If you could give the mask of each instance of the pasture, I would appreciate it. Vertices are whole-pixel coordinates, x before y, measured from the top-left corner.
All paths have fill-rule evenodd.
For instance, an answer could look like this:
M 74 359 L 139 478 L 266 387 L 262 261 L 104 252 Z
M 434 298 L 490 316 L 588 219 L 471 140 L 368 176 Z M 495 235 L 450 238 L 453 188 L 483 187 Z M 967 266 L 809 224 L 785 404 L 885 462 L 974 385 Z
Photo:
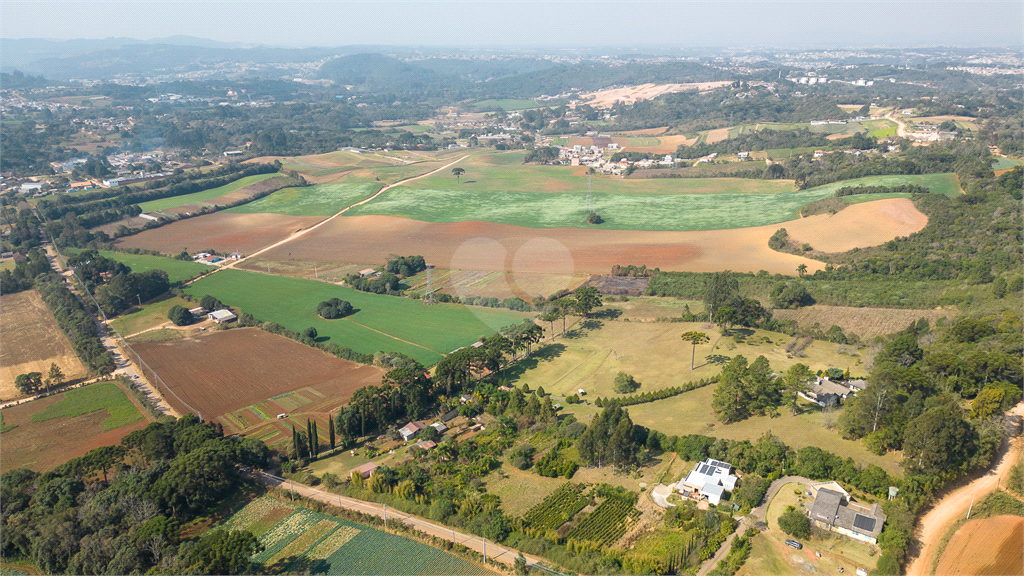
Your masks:
M 209 249 L 224 252 L 240 251 L 244 254 L 250 253 L 283 239 L 293 233 L 311 226 L 322 220 L 322 217 L 300 216 L 290 216 L 275 214 L 240 214 L 222 211 L 179 221 L 133 235 L 121 238 L 115 241 L 118 246 L 125 249 L 138 248 L 169 254 L 176 254 L 184 250 L 193 252 Z
M 180 305 L 188 309 L 194 308 L 197 304 L 166 294 L 153 301 L 117 318 L 111 322 L 111 326 L 125 338 L 136 334 L 145 330 L 149 330 L 169 323 L 168 315 L 170 308 L 176 305 Z
M 953 195 L 957 189 L 953 175 L 938 174 L 919 176 L 881 176 L 861 178 L 800 191 L 766 194 L 762 193 L 654 194 L 649 195 L 606 193 L 594 195 L 594 207 L 606 222 L 596 226 L 587 223 L 587 195 L 585 191 L 551 194 L 543 192 L 486 191 L 454 186 L 442 189 L 425 189 L 401 186 L 390 190 L 372 201 L 349 210 L 344 216 L 377 215 L 395 216 L 428 222 L 445 223 L 476 221 L 536 228 L 583 228 L 600 230 L 693 231 L 757 227 L 784 222 L 796 218 L 801 208 L 812 201 L 831 195 L 840 187 L 909 184 L 928 186 L 935 193 Z M 616 180 L 621 184 L 630 183 L 642 188 L 652 180 Z M 649 185 L 656 188 L 664 182 L 688 182 L 688 179 L 659 179 Z M 420 185 L 433 178 L 425 178 L 415 184 Z M 724 186 L 727 179 L 714 179 Z
M 613 381 L 618 372 L 627 372 L 642 384 L 637 393 L 658 390 L 716 376 L 731 358 L 741 354 L 751 363 L 761 354 L 768 359 L 774 372 L 783 372 L 795 363 L 802 363 L 814 370 L 837 367 L 859 375 L 862 358 L 839 354 L 836 344 L 815 340 L 799 358 L 786 353 L 785 348 L 794 338 L 785 335 L 760 330 L 738 329 L 723 338 L 716 329 L 705 330 L 700 323 L 679 323 L 627 322 L 605 318 L 618 316 L 612 311 L 618 304 L 610 304 L 594 318 L 572 325 L 565 337 L 559 335 L 551 342 L 548 323 L 542 323 L 546 332 L 544 343 L 549 345 L 506 371 L 506 377 L 518 387 L 525 383 L 533 389 L 543 385 L 545 391 L 560 398 L 585 389 L 588 404 L 564 405 L 565 411 L 584 421 L 600 410 L 592 404 L 595 397 L 614 398 Z M 877 456 L 867 451 L 861 443 L 844 440 L 835 432 L 824 427 L 821 412 L 816 405 L 802 402 L 795 418 L 784 407 L 780 418 L 755 417 L 729 425 L 717 423 L 710 409 L 714 388 L 714 384 L 669 398 L 628 407 L 634 422 L 670 435 L 701 434 L 732 439 L 756 439 L 769 429 L 791 446 L 813 444 L 863 463 L 874 463 L 893 473 L 899 474 L 894 455 Z M 689 370 L 693 346 L 681 340 L 680 335 L 688 330 L 698 330 L 709 334 L 711 342 L 696 348 L 695 370 Z M 555 322 L 556 333 L 561 334 L 561 326 Z
M 792 310 L 774 310 L 775 318 L 794 320 L 802 327 L 817 324 L 825 331 L 833 325 L 839 325 L 847 335 L 853 333 L 865 340 L 903 330 L 912 322 L 925 317 L 933 327 L 938 318 L 953 318 L 958 312 L 955 308 L 933 309 L 902 309 L 860 308 L 822 305 L 815 305 Z
M 346 182 L 333 184 L 317 184 L 312 186 L 286 188 L 252 202 L 226 210 L 227 212 L 241 214 L 270 213 L 294 216 L 330 216 L 347 207 L 376 193 L 382 186 L 378 183 L 353 183 Z
M 156 269 L 167 272 L 169 282 L 173 284 L 190 280 L 214 269 L 215 267 L 192 261 L 184 261 L 167 257 L 142 254 L 133 254 L 122 252 L 98 251 L 99 255 L 122 263 L 129 267 L 133 272 L 141 273 Z M 66 249 L 70 253 L 80 253 L 81 249 Z
M 40 372 L 46 377 L 52 363 L 57 363 L 65 377 L 65 382 L 72 381 L 87 375 L 87 370 L 77 356 L 71 343 L 59 327 L 49 309 L 35 290 L 25 291 L 4 295 L 0 313 L 0 390 L 0 398 L 7 400 L 23 396 L 14 383 L 18 375 L 33 372 Z
M 175 393 L 164 397 L 181 413 L 190 411 L 181 401 L 200 411 L 205 419 L 211 419 L 295 390 L 309 388 L 324 398 L 331 397 L 346 401 L 355 390 L 363 386 L 379 384 L 383 372 L 376 368 L 343 360 L 284 337 L 271 334 L 258 329 L 248 328 L 192 333 L 190 337 L 166 341 L 133 343 L 133 348 Z
M 310 325 L 317 330 L 320 339 L 367 354 L 383 351 L 403 352 L 429 367 L 454 349 L 468 345 L 508 324 L 517 323 L 529 315 L 508 310 L 447 304 L 427 306 L 418 300 L 366 293 L 323 282 L 227 270 L 197 281 L 184 290 L 195 298 L 211 293 L 225 303 L 263 321 L 272 321 L 299 333 Z M 316 314 L 317 304 L 333 297 L 351 302 L 356 311 L 343 319 L 325 320 Z
M 267 174 L 259 174 L 242 178 L 226 185 L 198 192 L 140 203 L 139 207 L 145 212 L 163 211 L 189 205 L 206 205 L 225 204 L 230 201 L 208 202 L 233 193 L 254 184 L 273 178 L 287 179 L 288 178 L 277 173 L 269 173 Z M 243 194 L 236 199 L 241 199 L 247 196 Z
M 23 467 L 42 472 L 98 447 L 116 444 L 126 435 L 147 425 L 149 418 L 143 415 L 132 399 L 114 382 L 101 382 L 2 410 L 3 425 L 13 427 L 2 432 L 3 449 L 0 453 L 0 468 L 7 470 Z
M 271 574 L 300 572 L 313 574 L 348 575 L 376 574 L 383 575 L 431 574 L 441 576 L 463 576 L 494 573 L 469 561 L 419 542 L 365 525 L 327 515 L 266 496 L 247 502 L 216 528 L 228 530 L 247 530 L 253 532 L 265 549 L 251 559 L 261 564 L 263 573 Z

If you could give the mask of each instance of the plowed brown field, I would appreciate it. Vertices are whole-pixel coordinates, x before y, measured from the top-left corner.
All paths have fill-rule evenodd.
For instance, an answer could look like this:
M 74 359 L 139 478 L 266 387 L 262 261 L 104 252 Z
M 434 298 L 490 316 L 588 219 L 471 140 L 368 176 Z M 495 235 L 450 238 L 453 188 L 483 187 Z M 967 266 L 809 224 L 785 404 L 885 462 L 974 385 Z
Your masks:
M 46 378 L 52 362 L 61 368 L 67 382 L 85 376 L 87 371 L 78 358 L 70 342 L 58 326 L 50 311 L 34 289 L 4 296 L 0 312 L 0 398 L 7 400 L 21 396 L 14 383 L 18 375 L 31 372 L 40 372 Z
M 278 241 L 299 230 L 311 226 L 325 218 L 317 216 L 291 216 L 275 214 L 241 214 L 219 212 L 183 220 L 117 240 L 118 246 L 124 248 L 142 248 L 175 255 L 183 250 L 195 251 L 209 249 L 221 252 L 239 251 L 249 253 Z
M 380 369 L 339 359 L 289 339 L 252 328 L 238 328 L 226 331 L 212 331 L 195 338 L 137 344 L 132 346 L 174 393 L 165 397 L 181 413 L 189 411 L 175 396 L 202 413 L 203 419 L 210 419 L 300 388 L 309 387 L 327 396 L 347 398 L 360 387 L 380 384 L 383 373 Z
M 793 274 L 802 262 L 812 272 L 824 267 L 822 262 L 771 250 L 766 243 L 775 230 L 785 226 L 800 241 L 810 241 L 817 249 L 869 247 L 923 228 L 926 220 L 907 199 L 891 199 L 857 205 L 831 216 L 820 215 L 769 226 L 728 230 L 664 232 L 577 229 L 536 229 L 480 222 L 430 223 L 389 216 L 339 217 L 300 238 L 262 254 L 265 259 L 283 261 L 290 259 L 342 263 L 383 262 L 389 254 L 421 254 L 436 267 L 466 270 L 528 272 L 542 274 L 607 274 L 613 265 L 634 264 L 665 269 L 702 272 L 724 270 Z
M 1024 518 L 1013 516 L 998 516 L 979 520 L 970 521 L 958 530 L 950 540 L 936 569 L 936 574 L 951 576 L 957 575 L 984 576 L 1021 575 L 1024 571 L 1024 549 L 1021 544 L 1024 539 Z

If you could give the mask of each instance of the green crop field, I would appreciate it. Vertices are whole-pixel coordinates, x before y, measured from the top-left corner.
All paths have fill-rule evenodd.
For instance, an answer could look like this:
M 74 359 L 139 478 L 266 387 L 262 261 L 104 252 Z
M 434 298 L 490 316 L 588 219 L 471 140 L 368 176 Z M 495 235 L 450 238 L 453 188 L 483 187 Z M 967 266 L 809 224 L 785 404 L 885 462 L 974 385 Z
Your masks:
M 731 229 L 774 224 L 795 219 L 802 207 L 813 201 L 830 195 L 843 186 L 917 184 L 928 187 L 935 193 L 951 195 L 958 193 L 955 176 L 948 174 L 901 176 L 872 176 L 804 190 L 773 194 L 689 194 L 683 193 L 642 196 L 637 194 L 594 194 L 595 209 L 606 222 L 599 227 L 606 229 L 658 231 Z M 535 228 L 593 228 L 586 221 L 586 191 L 556 194 L 510 191 L 479 191 L 467 185 L 438 189 L 393 188 L 373 201 L 346 212 L 350 216 L 371 214 L 397 216 L 428 222 L 481 221 Z M 697 179 L 660 179 L 653 187 L 665 181 L 691 183 Z M 625 180 L 619 182 L 638 182 L 642 185 L 650 181 Z M 724 185 L 723 181 L 740 179 L 713 179 Z
M 364 199 L 377 192 L 382 186 L 378 183 L 354 183 L 320 184 L 307 187 L 286 188 L 252 202 L 226 210 L 233 213 L 272 213 L 296 216 L 329 216 L 354 203 Z
M 380 351 L 395 351 L 404 353 L 429 366 L 454 349 L 472 344 L 482 336 L 493 334 L 499 327 L 520 322 L 528 314 L 499 309 L 446 304 L 427 306 L 420 301 L 404 298 L 365 293 L 323 282 L 230 270 L 226 270 L 197 281 L 186 288 L 185 292 L 196 298 L 211 293 L 226 304 L 265 321 L 272 321 L 298 333 L 311 326 L 317 330 L 319 337 L 359 352 L 371 354 Z M 345 318 L 333 320 L 322 319 L 316 313 L 316 304 L 334 297 L 349 301 L 357 311 Z
M 410 539 L 378 530 L 372 527 L 338 518 L 264 496 L 247 503 L 216 528 L 231 530 L 250 530 L 265 548 L 251 559 L 263 566 L 263 573 L 275 574 L 285 572 L 334 575 L 363 574 L 391 575 L 424 574 L 456 576 L 493 573 L 464 559 Z
M 189 280 L 213 269 L 211 266 L 191 261 L 184 261 L 166 257 L 141 254 L 133 254 L 120 252 L 98 251 L 101 256 L 121 262 L 130 268 L 133 272 L 140 273 L 155 269 L 162 270 L 168 273 L 168 279 L 172 284 Z M 83 250 L 70 248 L 65 251 L 74 254 Z
M 475 103 L 473 107 L 477 110 L 484 110 L 497 107 L 507 112 L 511 111 L 537 108 L 541 106 L 536 101 L 529 99 L 489 99 Z
M 159 326 L 168 322 L 168 315 L 170 308 L 176 305 L 181 305 L 187 309 L 195 307 L 195 304 L 181 298 L 173 297 L 168 293 L 153 302 L 148 303 L 135 311 L 117 318 L 111 324 L 124 338 L 142 331 Z
M 225 195 L 252 184 L 275 177 L 287 178 L 278 173 L 270 173 L 268 174 L 261 174 L 245 177 L 223 186 L 189 194 L 150 201 L 139 204 L 143 212 L 160 211 L 205 201 Z
M 32 422 L 41 422 L 60 417 L 74 417 L 106 409 L 110 417 L 103 420 L 102 425 L 107 431 L 141 420 L 143 416 L 117 385 L 111 382 L 103 382 L 65 392 L 63 399 L 49 406 L 43 411 L 32 416 Z
M 1003 156 L 999 156 L 992 162 L 992 170 L 1000 170 L 1014 168 L 1023 164 L 1024 164 L 1024 160 L 1011 158 Z
M 656 146 L 661 144 L 661 142 L 658 138 L 654 137 L 628 137 L 628 145 L 631 146 L 641 147 L 648 146 Z

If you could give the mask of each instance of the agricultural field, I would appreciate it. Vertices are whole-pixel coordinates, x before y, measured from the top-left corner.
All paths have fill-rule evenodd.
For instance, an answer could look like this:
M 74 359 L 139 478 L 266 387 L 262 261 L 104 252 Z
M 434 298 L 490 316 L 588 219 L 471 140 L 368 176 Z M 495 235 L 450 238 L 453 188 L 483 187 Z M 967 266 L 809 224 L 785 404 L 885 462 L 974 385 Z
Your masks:
M 136 308 L 133 312 L 120 316 L 111 322 L 111 326 L 124 337 L 129 337 L 143 331 L 166 325 L 171 325 L 168 317 L 169 309 L 176 305 L 181 305 L 187 309 L 194 308 L 196 304 L 183 299 L 164 294 L 153 301 L 145 304 L 140 308 Z
M 177 254 L 184 250 L 192 252 L 209 249 L 224 252 L 240 251 L 244 254 L 250 253 L 283 239 L 295 232 L 309 227 L 321 221 L 323 217 L 305 217 L 274 214 L 240 214 L 221 211 L 215 213 L 177 221 L 163 226 L 119 239 L 114 242 L 123 249 L 140 248 L 167 254 Z
M 506 112 L 520 110 L 533 109 L 541 106 L 535 100 L 527 99 L 490 99 L 477 102 L 473 105 L 475 109 L 485 111 L 494 108 L 500 108 Z
M 806 494 L 806 486 L 795 482 L 784 485 L 770 502 L 766 514 L 766 519 L 769 529 L 753 537 L 751 541 L 751 552 L 748 559 L 738 572 L 738 576 L 784 576 L 810 573 L 837 574 L 841 566 L 846 574 L 855 574 L 857 567 L 870 571 L 876 567 L 879 552 L 867 545 L 837 536 L 822 539 L 814 535 L 808 540 L 802 540 L 803 550 L 792 549 L 783 542 L 790 537 L 779 528 L 778 519 L 789 505 L 801 509 L 814 500 Z
M 215 267 L 192 261 L 184 261 L 166 257 L 141 254 L 133 254 L 121 252 L 99 251 L 99 255 L 122 263 L 129 267 L 133 272 L 142 273 L 155 269 L 167 272 L 169 282 L 173 284 L 190 280 L 214 269 Z M 65 250 L 69 253 L 79 253 L 84 250 L 72 248 Z
M 904 329 L 912 322 L 922 318 L 927 318 L 932 327 L 939 318 L 954 318 L 959 312 L 954 308 L 947 308 L 931 310 L 907 309 L 858 308 L 821 305 L 815 305 L 792 310 L 774 310 L 775 318 L 794 320 L 802 327 L 811 326 L 816 323 L 825 331 L 833 325 L 839 325 L 846 334 L 855 334 L 866 340 L 879 336 L 890 334 Z
M 338 518 L 264 496 L 250 502 L 238 510 L 217 528 L 228 530 L 250 530 L 265 548 L 251 559 L 263 566 L 264 573 L 272 574 L 297 572 L 314 574 L 347 575 L 377 574 L 384 575 L 427 574 L 459 576 L 493 573 L 476 564 L 413 540 L 385 532 L 369 526 Z
M 585 486 L 578 484 L 574 486 L 570 483 L 565 483 L 538 504 L 532 508 L 523 516 L 523 520 L 531 527 L 546 530 L 553 530 L 558 528 L 582 510 L 589 502 L 589 498 L 584 496 Z
M 272 321 L 297 332 L 311 326 L 317 330 L 319 338 L 367 354 L 383 351 L 402 352 L 429 366 L 454 349 L 468 345 L 508 324 L 518 323 L 531 315 L 508 310 L 447 304 L 427 306 L 418 300 L 366 293 L 323 282 L 227 270 L 197 281 L 184 290 L 195 298 L 211 293 L 225 303 L 262 321 Z M 334 297 L 351 302 L 356 312 L 342 319 L 326 320 L 316 314 L 317 304 Z
M 794 219 L 806 204 L 833 194 L 840 187 L 909 184 L 928 186 L 935 193 L 954 195 L 958 190 L 955 178 L 948 174 L 919 176 L 882 176 L 862 178 L 799 191 L 764 193 L 725 193 L 732 179 L 715 179 L 714 185 L 723 187 L 719 193 L 686 193 L 685 186 L 704 185 L 705 181 L 688 179 L 615 180 L 618 184 L 638 186 L 631 194 L 603 193 L 594 195 L 593 206 L 606 222 L 597 227 L 587 223 L 587 195 L 581 179 L 577 191 L 561 193 L 480 190 L 470 187 L 469 181 L 463 186 L 434 189 L 401 186 L 390 190 L 370 202 L 349 210 L 344 216 L 385 215 L 437 223 L 476 221 L 535 228 L 580 228 L 606 230 L 670 231 L 697 231 L 755 227 L 779 223 Z M 666 192 L 663 183 L 684 182 L 674 193 Z M 416 181 L 416 186 L 423 186 L 438 176 Z M 756 181 L 735 179 L 742 182 L 758 182 L 787 185 L 777 181 Z M 651 190 L 647 196 L 634 193 L 648 186 Z M 538 186 L 537 190 L 553 190 Z
M 329 441 L 328 428 L 330 415 L 347 402 L 347 396 L 331 395 L 326 394 L 316 387 L 306 387 L 284 393 L 235 411 L 227 413 L 217 418 L 229 430 L 260 440 L 272 447 L 281 443 L 291 440 L 291 428 L 300 429 L 304 426 L 307 419 L 318 422 L 318 433 L 322 444 L 327 445 Z
M 992 164 L 992 169 L 996 171 L 1001 170 L 1011 169 L 1024 164 L 1024 160 L 1012 158 L 1004 156 L 997 156 L 995 160 Z
M 1013 574 L 1021 574 L 1024 569 L 1024 555 L 1021 551 L 1021 542 L 1024 537 L 1024 517 L 1004 515 L 970 521 L 960 528 L 949 541 L 935 571 L 936 574 L 953 575 L 989 575 L 993 576 Z
M 307 187 L 298 187 L 286 188 L 252 202 L 226 210 L 226 212 L 241 214 L 270 213 L 292 216 L 330 216 L 345 208 L 374 194 L 382 187 L 380 183 L 358 183 L 318 184 Z
M 600 410 L 592 404 L 595 397 L 614 398 L 613 384 L 615 375 L 621 371 L 632 375 L 641 385 L 637 393 L 658 390 L 716 376 L 732 357 L 742 354 L 750 363 L 761 354 L 768 359 L 774 372 L 783 372 L 795 363 L 803 363 L 815 371 L 832 367 L 850 369 L 853 376 L 861 375 L 865 357 L 840 354 L 838 345 L 816 340 L 806 348 L 803 357 L 795 357 L 784 352 L 792 337 L 767 331 L 743 329 L 732 331 L 735 336 L 721 337 L 717 329 L 703 329 L 701 323 L 644 323 L 606 320 L 599 311 L 596 317 L 570 327 L 566 337 L 561 337 L 561 326 L 555 325 L 558 336 L 552 344 L 548 333 L 544 341 L 548 345 L 506 371 L 506 376 L 513 385 L 543 386 L 565 410 L 584 422 Z M 816 405 L 801 402 L 795 418 L 784 408 L 780 418 L 756 417 L 728 425 L 718 423 L 709 409 L 715 388 L 713 384 L 672 397 L 627 408 L 634 422 L 670 435 L 701 434 L 732 439 L 756 439 L 769 429 L 791 446 L 813 444 L 864 464 L 877 464 L 892 474 L 901 475 L 896 455 L 877 456 L 867 451 L 860 442 L 846 440 L 824 426 L 824 415 Z M 692 347 L 680 339 L 681 333 L 701 329 L 712 337 L 711 343 L 696 348 L 695 370 L 690 370 Z M 567 405 L 560 400 L 581 388 L 586 391 L 586 404 Z M 573 478 L 587 482 L 586 475 Z
M 115 382 L 101 382 L 31 402 L 7 408 L 2 411 L 2 418 L 5 429 L 2 433 L 3 449 L 0 453 L 0 465 L 5 471 L 24 466 L 37 471 L 46 471 L 72 458 L 80 456 L 97 447 L 116 444 L 126 435 L 147 425 L 150 419 Z
M 435 290 L 461 297 L 480 297 L 504 299 L 511 297 L 519 297 L 527 301 L 534 296 L 541 295 L 547 296 L 562 290 L 572 290 L 585 283 L 589 276 L 580 274 L 539 274 L 527 272 L 489 272 L 485 271 L 434 269 L 432 273 L 432 281 Z M 417 275 L 410 279 L 409 286 L 412 290 L 425 290 L 428 285 L 426 272 Z
M 634 506 L 634 499 L 617 495 L 609 497 L 592 512 L 588 514 L 567 534 L 567 538 L 582 541 L 594 542 L 603 547 L 609 547 L 616 543 L 627 531 L 631 523 L 639 518 L 640 513 Z
M 212 419 L 283 394 L 306 388 L 320 399 L 333 398 L 344 401 L 358 388 L 368 385 L 379 385 L 383 372 L 379 369 L 340 359 L 292 340 L 253 328 L 238 328 L 225 331 L 194 332 L 188 337 L 166 341 L 134 343 L 133 348 L 159 376 L 174 393 L 164 397 L 180 412 L 188 412 L 182 401 L 200 411 L 205 419 Z M 263 419 L 275 419 L 276 412 L 259 415 Z
M 52 363 L 56 363 L 64 373 L 66 383 L 86 376 L 88 372 L 77 356 L 70 342 L 61 330 L 49 309 L 35 290 L 26 291 L 4 295 L 0 313 L 0 337 L 2 341 L 0 348 L 0 398 L 7 400 L 22 396 L 15 386 L 15 380 L 19 375 L 31 372 L 40 372 L 46 377 Z
M 242 178 L 226 185 L 198 192 L 140 203 L 139 206 L 143 212 L 151 212 L 166 211 L 182 207 L 195 206 L 191 211 L 196 211 L 203 206 L 222 205 L 249 197 L 249 192 L 244 189 L 250 186 L 270 179 L 279 178 L 281 183 L 288 181 L 295 182 L 289 178 L 276 173 L 254 175 Z M 175 210 L 176 214 L 184 212 Z
M 810 244 L 814 250 L 830 253 L 844 252 L 859 247 L 879 245 L 895 237 L 905 236 L 923 229 L 927 223 L 927 217 L 914 206 L 913 202 L 905 198 L 891 198 L 868 203 L 853 204 L 834 215 L 826 214 L 813 215 L 790 223 L 785 223 L 785 227 L 791 238 L 797 242 Z

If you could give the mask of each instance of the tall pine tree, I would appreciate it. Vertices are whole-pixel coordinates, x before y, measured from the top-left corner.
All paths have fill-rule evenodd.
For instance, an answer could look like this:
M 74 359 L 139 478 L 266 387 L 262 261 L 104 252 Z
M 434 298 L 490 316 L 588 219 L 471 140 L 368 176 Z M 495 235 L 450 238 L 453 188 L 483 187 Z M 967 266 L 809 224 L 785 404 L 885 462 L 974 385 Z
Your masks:
M 336 435 L 335 428 L 334 419 L 329 417 L 328 419 L 329 425 L 329 445 L 332 450 L 336 448 Z
M 311 452 L 313 455 L 313 457 L 318 457 L 320 450 L 317 424 L 315 420 L 312 421 L 311 440 L 310 439 L 311 447 Z

